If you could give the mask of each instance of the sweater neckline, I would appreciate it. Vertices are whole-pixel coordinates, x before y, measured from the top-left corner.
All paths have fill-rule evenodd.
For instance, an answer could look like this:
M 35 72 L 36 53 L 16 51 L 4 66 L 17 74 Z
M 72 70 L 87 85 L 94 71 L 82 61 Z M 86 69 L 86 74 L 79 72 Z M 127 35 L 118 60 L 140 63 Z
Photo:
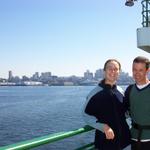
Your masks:
M 116 85 L 115 83 L 112 87 L 110 84 L 106 84 L 105 81 L 105 79 L 101 80 L 101 82 L 99 84 L 99 86 L 103 87 L 101 88 L 110 89 L 116 89 Z

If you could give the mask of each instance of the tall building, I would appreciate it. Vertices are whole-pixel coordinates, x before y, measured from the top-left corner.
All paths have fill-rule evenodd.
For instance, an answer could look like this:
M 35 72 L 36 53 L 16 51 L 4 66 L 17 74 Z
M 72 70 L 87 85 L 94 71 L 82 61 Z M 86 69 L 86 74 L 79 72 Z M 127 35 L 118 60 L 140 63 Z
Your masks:
M 52 76 L 51 77 L 51 72 L 43 72 L 45 73 L 41 73 L 40 79 L 43 80 L 51 80 Z
M 11 81 L 13 79 L 13 75 L 12 71 L 9 71 L 8 74 L 8 81 Z
M 39 73 L 37 72 L 36 71 L 34 75 L 33 73 L 32 80 L 34 81 L 38 81 L 39 79 Z
M 85 72 L 84 73 L 84 79 L 87 79 L 92 80 L 93 78 L 93 73 L 88 70 Z
M 95 79 L 99 79 L 98 80 L 103 78 L 103 69 L 98 69 L 97 71 L 96 69 L 95 75 Z

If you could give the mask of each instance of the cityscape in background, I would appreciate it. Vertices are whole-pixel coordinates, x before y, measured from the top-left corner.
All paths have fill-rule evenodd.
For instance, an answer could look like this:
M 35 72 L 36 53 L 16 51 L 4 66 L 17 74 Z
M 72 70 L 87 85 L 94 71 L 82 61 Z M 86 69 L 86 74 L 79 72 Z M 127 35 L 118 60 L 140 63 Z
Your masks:
M 94 74 L 88 70 L 85 70 L 87 71 L 83 73 L 83 77 L 76 76 L 74 75 L 67 77 L 59 77 L 55 75 L 51 75 L 53 74 L 50 72 L 42 72 L 41 74 L 38 72 L 36 72 L 30 77 L 23 75 L 21 79 L 19 76 L 15 76 L 13 73 L 13 71 L 8 71 L 8 79 L 2 78 L 0 78 L 0 86 L 45 86 L 43 85 L 50 86 L 65 86 L 84 85 L 97 85 L 103 78 L 103 69 L 97 69 Z M 131 84 L 135 81 L 133 79 L 129 74 L 122 71 L 117 82 L 117 84 L 122 85 L 126 85 Z M 150 75 L 149 73 L 149 77 L 150 79 Z

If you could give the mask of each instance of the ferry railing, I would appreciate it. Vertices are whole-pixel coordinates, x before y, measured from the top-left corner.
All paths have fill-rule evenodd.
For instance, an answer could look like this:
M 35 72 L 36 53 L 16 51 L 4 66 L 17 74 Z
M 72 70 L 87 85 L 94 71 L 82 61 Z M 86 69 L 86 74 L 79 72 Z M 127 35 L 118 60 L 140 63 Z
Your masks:
M 41 146 L 42 145 L 51 143 L 62 140 L 63 139 L 77 135 L 93 130 L 94 128 L 91 127 L 87 125 L 83 127 L 78 129 L 66 132 L 61 132 L 57 133 L 44 136 L 36 138 L 29 140 L 25 140 L 27 141 L 20 142 L 13 144 L 1 147 L 0 146 L 0 150 L 25 150 Z M 85 150 L 83 149 L 89 150 L 94 149 L 94 144 L 92 143 L 85 145 L 76 149 L 77 150 Z

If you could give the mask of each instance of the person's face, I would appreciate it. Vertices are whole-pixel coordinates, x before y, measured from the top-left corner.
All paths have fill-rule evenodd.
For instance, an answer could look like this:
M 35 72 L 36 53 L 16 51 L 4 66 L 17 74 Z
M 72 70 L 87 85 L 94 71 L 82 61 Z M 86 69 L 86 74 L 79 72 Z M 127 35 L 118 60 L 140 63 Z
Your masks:
M 145 63 L 133 63 L 132 69 L 133 77 L 134 78 L 136 83 L 140 85 L 141 84 L 145 84 L 146 83 L 148 70 L 146 68 Z
M 104 73 L 105 77 L 106 83 L 114 84 L 114 81 L 115 83 L 118 78 L 120 70 L 119 69 L 119 64 L 117 62 L 113 61 L 112 61 L 108 63 L 107 64 L 105 70 L 105 75 Z

